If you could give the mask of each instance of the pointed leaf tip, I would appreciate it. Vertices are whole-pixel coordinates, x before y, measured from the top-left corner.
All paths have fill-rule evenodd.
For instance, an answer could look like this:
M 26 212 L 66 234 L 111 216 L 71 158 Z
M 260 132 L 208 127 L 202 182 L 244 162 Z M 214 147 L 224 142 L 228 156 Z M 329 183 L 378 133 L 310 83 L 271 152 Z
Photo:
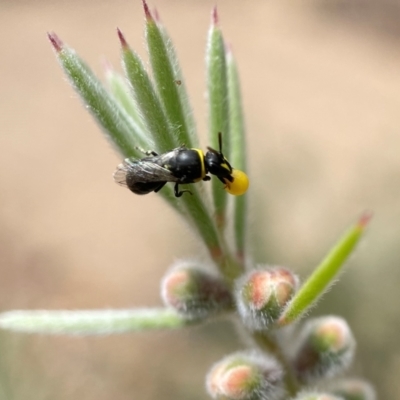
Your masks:
M 358 225 L 360 229 L 365 229 L 369 223 L 373 215 L 372 211 L 368 210 L 363 213 L 358 221 Z
M 216 26 L 217 24 L 218 26 L 219 19 L 218 15 L 217 6 L 214 6 L 212 12 L 212 24 Z
M 153 19 L 147 3 L 146 0 L 142 0 L 143 8 L 144 8 L 145 16 L 148 21 L 152 21 Z
M 123 49 L 128 49 L 129 47 L 127 42 L 125 38 L 119 28 L 117 28 L 117 31 L 120 42 Z
M 62 51 L 64 45 L 60 38 L 53 32 L 48 32 L 47 34 L 50 41 L 53 47 L 58 53 Z

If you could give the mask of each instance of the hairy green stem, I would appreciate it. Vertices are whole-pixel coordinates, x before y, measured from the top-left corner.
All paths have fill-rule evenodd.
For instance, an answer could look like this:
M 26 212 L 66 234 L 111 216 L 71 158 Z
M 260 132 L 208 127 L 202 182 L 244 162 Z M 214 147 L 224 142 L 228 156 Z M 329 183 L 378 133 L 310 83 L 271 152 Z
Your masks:
M 285 388 L 290 396 L 295 396 L 300 389 L 300 385 L 297 380 L 292 370 L 291 366 L 277 340 L 267 333 L 258 331 L 252 334 L 252 336 L 255 341 L 260 348 L 261 349 L 273 355 L 279 362 L 282 366 L 284 370 L 284 382 Z

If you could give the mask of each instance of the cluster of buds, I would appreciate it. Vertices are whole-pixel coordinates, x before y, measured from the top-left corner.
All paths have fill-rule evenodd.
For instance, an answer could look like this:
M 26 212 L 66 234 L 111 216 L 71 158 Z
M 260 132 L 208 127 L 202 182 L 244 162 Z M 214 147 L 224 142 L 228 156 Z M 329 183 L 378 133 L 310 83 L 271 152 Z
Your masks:
M 267 339 L 272 335 L 279 338 L 282 350 L 277 358 L 267 347 L 254 351 L 236 353 L 226 357 L 213 366 L 207 377 L 207 389 L 212 398 L 227 400 L 262 400 L 286 398 L 294 398 L 298 400 L 374 400 L 374 393 L 369 385 L 359 380 L 338 381 L 326 392 L 307 391 L 308 385 L 315 385 L 322 380 L 335 377 L 349 366 L 353 358 L 355 347 L 355 341 L 348 325 L 341 317 L 329 316 L 307 320 L 302 327 L 292 330 L 279 327 L 279 319 L 298 289 L 299 280 L 289 269 L 282 267 L 259 267 L 245 274 L 236 281 L 232 290 L 221 277 L 193 261 L 180 261 L 167 273 L 162 282 L 162 295 L 164 303 L 189 320 L 203 319 L 220 312 L 233 310 L 235 305 L 243 324 L 255 337 Z M 287 379 L 292 387 L 292 394 L 285 391 Z

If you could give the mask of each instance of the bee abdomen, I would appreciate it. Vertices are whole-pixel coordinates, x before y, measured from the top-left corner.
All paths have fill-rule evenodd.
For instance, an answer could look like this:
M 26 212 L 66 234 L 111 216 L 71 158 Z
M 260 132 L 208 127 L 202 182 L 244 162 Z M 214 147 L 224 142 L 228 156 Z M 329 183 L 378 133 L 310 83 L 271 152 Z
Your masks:
M 156 190 L 162 185 L 166 182 L 137 182 L 133 180 L 131 181 L 130 182 L 128 177 L 126 183 L 128 188 L 134 193 L 140 195 L 144 195 L 152 192 Z

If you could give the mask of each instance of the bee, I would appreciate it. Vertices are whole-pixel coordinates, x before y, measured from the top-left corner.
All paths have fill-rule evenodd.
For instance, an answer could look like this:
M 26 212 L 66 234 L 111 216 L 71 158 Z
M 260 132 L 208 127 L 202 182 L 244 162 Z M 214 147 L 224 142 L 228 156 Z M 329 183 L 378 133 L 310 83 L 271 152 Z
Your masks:
M 160 191 L 167 182 L 175 182 L 174 193 L 176 197 L 180 197 L 186 192 L 192 194 L 190 190 L 180 190 L 179 185 L 211 180 L 210 174 L 214 175 L 225 185 L 224 188 L 227 192 L 233 195 L 243 195 L 247 190 L 249 182 L 247 175 L 243 172 L 233 168 L 224 156 L 222 152 L 222 136 L 219 132 L 219 151 L 207 146 L 208 151 L 204 154 L 202 150 L 194 148 L 188 148 L 184 145 L 162 154 L 158 154 L 153 151 L 146 151 L 139 149 L 147 156 L 141 159 L 128 158 L 119 164 L 113 176 L 116 183 L 126 187 L 136 194 L 141 195 Z

